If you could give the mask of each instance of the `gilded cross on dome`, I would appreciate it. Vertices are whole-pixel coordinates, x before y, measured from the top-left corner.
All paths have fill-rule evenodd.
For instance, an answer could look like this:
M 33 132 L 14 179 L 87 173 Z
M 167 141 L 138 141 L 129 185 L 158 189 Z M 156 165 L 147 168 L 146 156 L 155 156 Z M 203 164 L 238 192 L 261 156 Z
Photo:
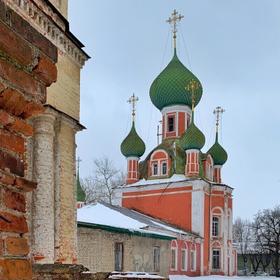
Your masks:
M 222 107 L 218 106 L 218 108 L 217 106 L 213 112 L 215 116 L 216 114 L 216 132 L 218 132 L 219 125 L 221 116 L 225 111 Z
M 176 46 L 177 30 L 177 23 L 181 21 L 184 17 L 183 15 L 179 14 L 178 13 L 175 8 L 173 12 L 167 21 L 166 19 L 167 24 L 168 22 L 172 27 L 173 37 L 174 43 L 174 47 L 176 50 Z
M 192 102 L 192 111 L 194 110 L 195 102 L 195 94 L 196 92 L 200 87 L 201 86 L 199 82 L 193 79 L 192 79 L 185 88 L 187 91 L 191 92 Z
M 134 92 L 133 95 L 129 98 L 128 103 L 130 103 L 132 106 L 132 119 L 134 123 L 135 120 L 136 104 L 137 101 L 139 101 L 139 98 L 135 96 Z

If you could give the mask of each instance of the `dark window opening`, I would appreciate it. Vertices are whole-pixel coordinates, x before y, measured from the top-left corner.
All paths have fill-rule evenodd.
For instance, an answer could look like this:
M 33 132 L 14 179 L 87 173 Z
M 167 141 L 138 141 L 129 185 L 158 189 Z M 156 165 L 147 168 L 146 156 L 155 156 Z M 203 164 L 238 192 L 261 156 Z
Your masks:
M 213 269 L 220 269 L 220 250 L 214 249 L 212 252 L 212 265 Z
M 214 237 L 218 237 L 219 235 L 219 218 L 217 217 L 213 217 L 212 220 L 212 236 Z
M 160 270 L 160 247 L 154 247 L 153 250 L 153 268 L 155 272 L 159 272 Z
M 164 162 L 162 164 L 162 175 L 166 175 L 167 173 L 167 164 L 168 163 Z
M 123 269 L 123 243 L 115 243 L 115 271 L 122 271 Z
M 168 119 L 168 130 L 169 132 L 173 132 L 175 129 L 175 117 L 173 116 L 169 116 Z
M 158 165 L 159 164 L 155 163 L 153 165 L 153 175 L 158 175 Z

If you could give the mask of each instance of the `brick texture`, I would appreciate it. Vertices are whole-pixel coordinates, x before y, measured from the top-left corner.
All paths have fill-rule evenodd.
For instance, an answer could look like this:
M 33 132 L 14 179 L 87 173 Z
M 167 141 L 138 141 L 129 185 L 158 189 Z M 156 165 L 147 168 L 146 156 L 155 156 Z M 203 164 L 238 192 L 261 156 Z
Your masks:
M 46 99 L 46 87 L 56 80 L 57 74 L 55 63 L 57 59 L 57 50 L 55 46 L 15 12 L 5 5 L 6 1 L 0 0 L 0 230 L 1 234 L 0 243 L 0 280 L 32 280 L 32 270 L 29 252 L 30 236 L 27 219 L 26 208 L 26 192 L 33 191 L 36 187 L 36 183 L 30 181 L 25 177 L 27 164 L 26 159 L 31 157 L 26 150 L 28 137 L 33 136 L 33 128 L 27 119 L 39 113 L 43 112 Z
M 26 203 L 24 194 L 18 193 L 20 192 L 15 192 L 8 189 L 5 189 L 3 193 L 3 200 L 6 207 L 17 211 L 24 212 L 26 211 Z
M 26 239 L 25 238 L 15 237 L 7 237 L 5 241 L 6 253 L 7 255 L 20 256 L 26 256 L 29 252 L 29 247 Z

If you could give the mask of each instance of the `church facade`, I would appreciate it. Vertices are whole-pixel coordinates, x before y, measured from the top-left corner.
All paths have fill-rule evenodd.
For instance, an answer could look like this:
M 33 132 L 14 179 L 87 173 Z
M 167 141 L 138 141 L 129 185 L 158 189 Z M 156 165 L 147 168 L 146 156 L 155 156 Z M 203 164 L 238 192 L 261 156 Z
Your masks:
M 170 62 L 154 81 L 150 88 L 150 98 L 153 104 L 162 114 L 162 142 L 149 153 L 144 160 L 139 161 L 145 152 L 145 144 L 136 131 L 134 116 L 136 99 L 134 95 L 130 100 L 133 106 L 133 118 L 131 130 L 121 145 L 121 151 L 127 160 L 127 174 L 126 185 L 120 188 L 122 206 L 145 214 L 169 223 L 190 233 L 199 235 L 202 239 L 201 245 L 195 249 L 195 257 L 193 248 L 188 248 L 188 244 L 184 242 L 172 242 L 172 252 L 170 268 L 170 274 L 201 275 L 236 275 L 236 253 L 232 243 L 232 199 L 233 188 L 224 183 L 222 177 L 222 168 L 227 160 L 227 153 L 219 142 L 219 124 L 220 116 L 224 111 L 221 107 L 217 107 L 214 112 L 217 116 L 216 129 L 216 138 L 211 148 L 206 152 L 202 152 L 205 142 L 205 137 L 202 132 L 195 124 L 195 108 L 203 94 L 203 89 L 200 81 L 191 71 L 184 66 L 177 55 L 176 48 L 176 40 L 177 24 L 183 17 L 175 11 L 167 22 L 173 24 L 174 54 Z M 198 269 L 198 273 L 194 274 L 194 268 L 189 266 L 182 270 L 183 256 Z

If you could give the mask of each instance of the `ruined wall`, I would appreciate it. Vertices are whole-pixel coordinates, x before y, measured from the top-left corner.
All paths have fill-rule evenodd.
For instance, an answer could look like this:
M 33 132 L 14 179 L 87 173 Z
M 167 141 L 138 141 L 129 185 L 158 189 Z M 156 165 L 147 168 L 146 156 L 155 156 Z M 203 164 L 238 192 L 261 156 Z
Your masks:
M 114 266 L 115 261 L 114 258 L 114 248 L 115 242 L 122 242 L 124 246 L 124 256 L 123 271 L 138 271 L 153 272 L 153 247 L 156 246 L 160 247 L 160 269 L 159 274 L 166 277 L 168 277 L 170 252 L 170 241 L 158 239 L 118 233 L 95 229 L 78 227 L 78 262 L 85 266 L 92 272 L 109 272 L 114 271 L 115 267 Z
M 0 0 L 0 279 L 11 280 L 19 279 L 23 280 L 30 279 L 32 274 L 30 250 L 30 224 L 27 219 L 28 215 L 26 201 L 27 193 L 36 190 L 36 183 L 31 180 L 27 159 L 30 158 L 28 147 L 29 138 L 33 135 L 33 128 L 30 124 L 29 119 L 45 111 L 42 105 L 46 100 L 46 87 L 56 80 L 57 71 L 55 65 L 57 58 L 57 48 L 16 13 L 6 6 L 6 1 Z

